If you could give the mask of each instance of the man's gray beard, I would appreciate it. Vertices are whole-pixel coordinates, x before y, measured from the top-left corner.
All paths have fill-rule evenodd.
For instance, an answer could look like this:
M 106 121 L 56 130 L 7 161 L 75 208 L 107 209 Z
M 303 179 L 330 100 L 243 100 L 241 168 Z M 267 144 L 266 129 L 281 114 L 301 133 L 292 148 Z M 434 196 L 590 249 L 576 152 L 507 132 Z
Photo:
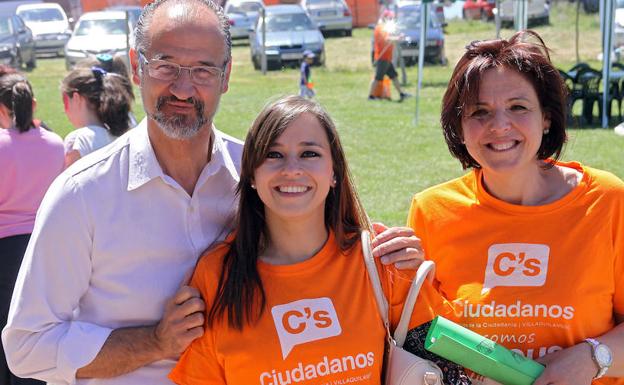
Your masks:
M 194 137 L 199 131 L 209 120 L 204 114 L 204 104 L 196 99 L 192 99 L 197 117 L 195 120 L 191 116 L 180 114 L 173 114 L 167 115 L 161 110 L 163 105 L 170 99 L 178 101 L 180 100 L 172 96 L 170 97 L 159 97 L 156 106 L 156 112 L 149 117 L 156 121 L 166 136 L 172 139 L 185 140 Z

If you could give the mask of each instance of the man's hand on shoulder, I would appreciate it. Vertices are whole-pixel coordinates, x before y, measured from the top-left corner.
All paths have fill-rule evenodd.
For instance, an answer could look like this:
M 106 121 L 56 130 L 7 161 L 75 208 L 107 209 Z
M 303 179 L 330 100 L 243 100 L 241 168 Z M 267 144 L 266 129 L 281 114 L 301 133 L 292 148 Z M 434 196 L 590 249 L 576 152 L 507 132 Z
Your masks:
M 165 358 L 176 358 L 190 345 L 193 340 L 202 336 L 204 332 L 203 326 L 204 322 L 205 303 L 201 298 L 199 291 L 195 288 L 184 284 L 178 291 L 167 303 L 163 317 L 154 330 L 154 337 L 158 347 L 163 353 Z

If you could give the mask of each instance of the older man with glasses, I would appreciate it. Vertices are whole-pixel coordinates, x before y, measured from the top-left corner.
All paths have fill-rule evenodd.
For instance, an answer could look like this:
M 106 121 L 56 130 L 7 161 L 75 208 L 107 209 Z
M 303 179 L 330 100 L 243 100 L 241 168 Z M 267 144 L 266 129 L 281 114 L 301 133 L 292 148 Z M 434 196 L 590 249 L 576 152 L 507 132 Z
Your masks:
M 241 142 L 215 129 L 213 123 L 221 95 L 227 91 L 231 67 L 229 24 L 220 7 L 209 0 L 157 0 L 144 9 L 135 32 L 135 47 L 130 53 L 134 80 L 140 87 L 146 119 L 111 145 L 80 160 L 55 181 L 43 201 L 15 288 L 8 323 L 2 335 L 10 368 L 19 376 L 38 378 L 56 384 L 170 384 L 167 375 L 181 352 L 203 332 L 205 306 L 196 289 L 186 285 L 199 255 L 210 246 L 224 239 L 233 226 L 232 220 L 237 204 L 235 196 L 242 147 Z M 417 241 L 408 230 L 396 229 L 381 234 L 379 251 L 393 261 L 419 258 Z

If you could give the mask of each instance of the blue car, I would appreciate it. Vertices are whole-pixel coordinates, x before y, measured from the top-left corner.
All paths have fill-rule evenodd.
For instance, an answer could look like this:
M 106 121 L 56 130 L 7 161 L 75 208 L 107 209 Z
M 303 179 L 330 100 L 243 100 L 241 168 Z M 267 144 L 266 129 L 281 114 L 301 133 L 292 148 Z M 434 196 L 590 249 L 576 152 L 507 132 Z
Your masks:
M 315 55 L 314 64 L 323 65 L 325 61 L 324 38 L 317 26 L 310 18 L 300 5 L 275 5 L 265 7 L 266 19 L 266 40 L 265 45 L 266 49 L 267 65 L 268 69 L 278 69 L 284 66 L 296 66 L 301 62 L 304 50 L 311 50 Z M 262 57 L 262 18 L 259 18 L 254 29 L 250 33 L 250 42 L 251 58 L 255 69 L 260 69 Z
M 402 37 L 399 44 L 400 46 L 401 57 L 405 60 L 406 65 L 412 65 L 417 63 L 418 58 L 421 23 L 421 17 L 420 13 L 421 7 L 420 3 L 412 3 L 408 4 L 401 4 L 396 8 L 397 14 L 397 26 L 398 32 Z M 445 40 L 444 36 L 443 27 L 438 21 L 433 11 L 429 21 L 425 49 L 425 61 L 436 64 L 446 64 L 446 59 L 444 51 L 444 44 Z
M 12 66 L 17 69 L 21 69 L 24 64 L 29 69 L 36 67 L 36 58 L 35 41 L 31 30 L 28 28 L 20 17 L 14 14 L 7 14 L 0 10 L 0 63 Z

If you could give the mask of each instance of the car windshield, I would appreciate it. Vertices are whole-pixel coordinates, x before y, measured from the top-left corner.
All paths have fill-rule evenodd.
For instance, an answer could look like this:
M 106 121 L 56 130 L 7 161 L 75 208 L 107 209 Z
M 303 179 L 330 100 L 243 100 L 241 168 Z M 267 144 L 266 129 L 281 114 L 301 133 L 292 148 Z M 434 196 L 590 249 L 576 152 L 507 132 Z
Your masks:
M 259 12 L 262 7 L 263 6 L 259 3 L 255 2 L 245 2 L 235 5 L 230 5 L 227 12 L 230 13 L 240 13 L 245 14 L 249 12 Z
M 82 20 L 77 27 L 75 33 L 76 36 L 94 35 L 126 35 L 126 30 L 125 19 L 101 19 L 99 20 Z
M 0 36 L 7 36 L 12 34 L 12 28 L 10 18 L 0 18 Z
M 421 16 L 420 7 L 406 7 L 398 9 L 397 18 L 397 24 L 400 29 L 415 29 L 420 28 Z M 433 18 L 429 18 L 429 28 L 434 27 Z
M 307 15 L 303 13 L 294 13 L 292 14 L 285 14 L 271 15 L 267 16 L 267 32 L 292 31 L 310 30 L 315 29 L 315 27 Z
M 62 14 L 59 9 L 50 8 L 46 9 L 33 9 L 23 10 L 19 12 L 19 16 L 26 22 L 40 22 L 61 21 L 65 20 L 64 19 Z
M 309 6 L 331 8 L 336 8 L 342 5 L 338 1 L 330 0 L 307 0 L 306 5 Z

